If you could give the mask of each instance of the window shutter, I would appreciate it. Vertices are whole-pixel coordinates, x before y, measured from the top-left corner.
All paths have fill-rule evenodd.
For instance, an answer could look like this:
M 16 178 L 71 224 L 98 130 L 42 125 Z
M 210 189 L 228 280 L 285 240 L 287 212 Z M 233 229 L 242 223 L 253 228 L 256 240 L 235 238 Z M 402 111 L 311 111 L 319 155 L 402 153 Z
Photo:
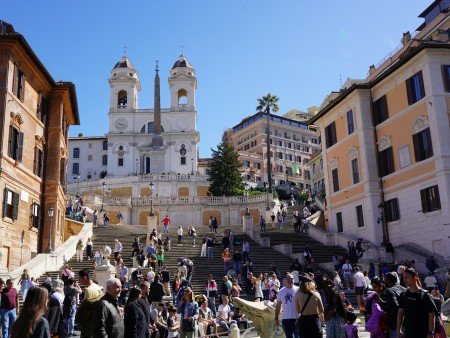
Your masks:
M 407 91 L 408 105 L 412 105 L 414 102 L 413 96 L 412 79 L 410 78 L 406 80 L 406 87 Z
M 5 216 L 7 205 L 7 190 L 5 187 L 3 197 L 3 202 L 2 217 L 6 217 Z
M 426 143 L 428 147 L 427 149 L 427 153 L 426 154 L 427 158 L 433 156 L 433 149 L 431 135 L 430 128 L 428 128 L 423 132 L 425 133 L 424 137 L 426 138 Z
M 17 220 L 18 216 L 19 202 L 19 194 L 15 193 L 13 193 L 13 220 Z
M 33 172 L 36 176 L 38 174 L 37 169 L 38 171 L 38 166 L 39 156 L 38 149 L 36 146 L 34 149 L 34 159 L 33 168 Z
M 24 101 L 25 87 L 25 82 L 26 78 L 25 74 L 22 73 L 20 77 L 20 88 L 19 99 L 23 101 Z
M 419 137 L 419 133 L 415 133 L 417 134 L 413 134 L 413 141 L 414 149 L 415 161 L 417 162 L 421 161 L 420 150 L 420 144 Z
M 40 205 L 37 205 L 37 211 L 36 220 L 37 228 L 40 229 L 41 227 L 41 210 Z
M 416 98 L 419 100 L 424 97 L 425 97 L 426 94 L 425 93 L 424 82 L 422 72 L 421 70 L 417 75 L 418 76 L 420 89 L 421 96 L 420 98 Z
M 391 147 L 386 150 L 387 151 L 388 165 L 388 174 L 390 174 L 394 172 L 395 170 L 394 160 L 392 147 Z
M 420 190 L 421 200 L 422 208 L 422 212 L 425 213 L 428 211 L 427 202 L 427 198 L 426 189 L 422 189 L 424 190 Z
M 38 97 L 37 114 L 37 118 L 42 121 L 42 94 L 43 93 L 39 92 Z
M 14 65 L 13 80 L 12 87 L 12 91 L 15 95 L 19 94 L 17 92 L 18 87 L 19 75 L 19 71 L 17 65 Z
M 14 128 L 13 126 L 9 126 L 9 131 L 8 148 L 8 156 L 12 158 L 13 158 L 13 144 L 14 132 Z
M 450 90 L 450 82 L 449 69 L 450 67 L 447 65 L 443 65 L 441 69 L 442 70 L 442 74 L 444 87 L 444 91 L 449 92 Z
M 20 162 L 22 161 L 23 147 L 24 134 L 22 132 L 18 132 L 17 135 L 18 140 L 17 143 L 17 155 L 16 159 L 19 163 Z
M 39 161 L 38 166 L 39 164 L 39 169 L 38 176 L 42 178 L 43 178 L 43 173 L 44 157 L 44 152 L 41 150 L 38 151 L 39 155 Z
M 437 184 L 435 187 L 434 185 L 434 189 L 435 205 L 435 210 L 437 210 L 441 209 L 440 197 L 439 192 L 439 188 Z

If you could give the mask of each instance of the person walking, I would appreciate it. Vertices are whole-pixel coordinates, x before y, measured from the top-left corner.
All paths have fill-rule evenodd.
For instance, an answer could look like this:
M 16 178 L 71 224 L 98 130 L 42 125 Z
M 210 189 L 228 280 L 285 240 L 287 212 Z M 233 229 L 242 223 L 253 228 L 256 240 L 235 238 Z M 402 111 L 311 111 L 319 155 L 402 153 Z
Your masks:
M 63 311 L 64 323 L 66 327 L 67 331 L 70 336 L 74 334 L 75 322 L 75 318 L 77 310 L 77 306 L 79 302 L 79 296 L 82 292 L 82 290 L 77 282 L 73 279 L 69 277 L 67 284 L 64 288 L 64 292 L 65 296 L 63 303 Z
M 228 248 L 225 248 L 225 249 L 222 254 L 222 258 L 224 263 L 224 273 L 226 276 L 230 268 L 231 255 Z
M 356 295 L 358 305 L 358 309 L 360 309 L 362 304 L 362 296 L 363 298 L 365 288 L 369 286 L 369 285 L 370 284 L 366 285 L 365 277 L 363 273 L 359 270 L 359 267 L 355 267 L 354 270 L 355 272 L 353 277 L 354 281 L 354 292 Z
M 111 278 L 106 282 L 106 294 L 102 297 L 97 306 L 94 313 L 93 320 L 94 325 L 93 330 L 93 338 L 102 338 L 106 337 L 111 338 L 124 338 L 124 323 L 121 315 L 121 311 L 118 304 L 118 298 L 120 294 L 122 285 L 119 279 Z
M 138 302 L 141 297 L 141 290 L 137 288 L 131 288 L 129 294 L 127 301 L 124 308 L 124 329 L 125 337 L 130 338 L 145 338 L 147 329 L 147 323 L 145 315 L 141 307 Z
M 131 256 L 132 258 L 135 254 L 139 254 L 140 250 L 141 250 L 141 246 L 139 242 L 139 237 L 137 236 L 136 235 L 132 244 L 132 249 Z
M 83 251 L 84 247 L 82 239 L 79 239 L 79 240 L 76 245 L 76 256 L 77 262 L 82 262 L 83 260 Z
M 115 239 L 114 250 L 114 255 L 116 260 L 118 256 L 118 255 L 122 253 L 123 247 L 121 243 L 118 239 Z
M 278 292 L 276 300 L 275 315 L 275 324 L 277 328 L 280 325 L 279 316 L 281 308 L 283 310 L 281 323 L 286 337 L 289 338 L 299 338 L 298 330 L 295 324 L 298 314 L 295 304 L 295 295 L 298 291 L 298 287 L 294 285 L 294 280 L 292 274 L 288 273 L 285 279 L 285 286 Z
M 407 268 L 404 273 L 404 278 L 407 290 L 402 293 L 399 300 L 399 308 L 397 318 L 397 338 L 433 338 L 435 329 L 435 315 L 437 311 L 436 307 L 429 293 L 420 287 L 420 279 L 415 269 Z
M 118 221 L 118 225 L 122 225 L 122 221 L 124 217 L 123 216 L 121 212 L 119 211 L 118 210 L 117 217 Z
M 208 305 L 209 307 L 212 311 L 214 316 L 216 316 L 216 308 L 215 301 L 218 294 L 217 289 L 217 284 L 213 278 L 214 277 L 210 274 L 207 281 L 205 286 L 205 290 L 206 296 L 208 300 Z
M 178 242 L 177 246 L 182 246 L 183 230 L 182 226 L 179 226 L 178 230 L 177 231 L 178 238 Z
M 177 313 L 181 315 L 181 323 L 179 331 L 179 338 L 195 338 L 196 323 L 199 315 L 198 304 L 195 300 L 194 294 L 190 288 L 186 288 L 184 291 L 182 300 L 177 308 Z
M 141 297 L 137 302 L 143 312 L 146 322 L 146 330 L 145 335 L 141 337 L 143 338 L 150 338 L 152 329 L 155 329 L 152 323 L 151 316 L 151 307 L 148 298 L 150 288 L 150 284 L 146 281 L 141 281 L 139 287 L 141 291 Z
M 267 233 L 266 226 L 266 222 L 263 216 L 261 214 L 259 222 L 260 228 L 261 233 Z
M 159 276 L 160 275 L 156 274 L 153 281 L 150 286 L 149 301 L 152 305 L 152 308 L 156 308 L 160 302 L 162 302 L 164 295 L 164 288 L 162 284 L 159 280 Z
M 345 337 L 344 326 L 343 328 L 346 310 L 342 301 L 338 294 L 333 292 L 328 295 L 328 300 L 326 308 L 324 314 L 324 319 L 326 326 L 326 338 L 340 338 Z
M 207 254 L 207 258 L 208 260 L 212 260 L 213 258 L 213 253 L 214 241 L 212 237 L 210 236 L 208 236 L 206 243 Z
M 164 219 L 160 222 L 163 223 L 164 228 L 163 231 L 164 234 L 168 234 L 169 232 L 169 227 L 171 223 L 171 219 L 170 219 L 167 214 Z
M 233 255 L 234 269 L 235 272 L 238 277 L 240 274 L 241 267 L 242 261 L 242 255 L 238 249 L 236 249 Z
M 344 279 L 346 283 L 347 289 L 348 290 L 350 290 L 350 281 L 353 268 L 348 259 L 347 259 L 343 265 L 342 267 Z
M 17 290 L 13 286 L 11 279 L 6 279 L 6 287 L 2 290 L 1 294 L 0 311 L 0 320 L 2 328 L 2 338 L 9 338 L 10 336 L 12 326 L 15 321 L 17 316 L 19 312 L 19 296 Z M 29 305 L 32 306 L 32 304 Z
M 397 327 L 397 317 L 399 306 L 399 301 L 400 295 L 407 289 L 400 285 L 396 272 L 390 272 L 386 274 L 384 279 L 386 288 L 380 296 L 385 303 L 384 307 L 387 315 L 388 322 L 389 338 L 397 338 L 396 325 Z
M 108 227 L 109 225 L 109 223 L 110 219 L 106 212 L 103 215 L 103 227 Z
M 93 259 L 93 243 L 91 239 L 92 238 L 88 238 L 87 242 L 86 243 L 86 251 L 87 259 L 89 260 Z
M 98 219 L 98 211 L 96 210 L 95 209 L 92 216 L 93 222 L 93 227 L 97 227 Z
M 374 291 L 364 298 L 364 302 L 366 303 L 366 307 L 370 306 L 370 316 L 368 320 L 366 320 L 365 329 L 371 334 L 370 337 L 373 338 L 383 338 L 388 328 L 382 326 L 384 325 L 383 320 L 385 313 L 381 305 L 380 295 L 383 291 L 383 287 L 382 282 L 377 276 L 372 281 L 372 287 Z M 366 314 L 369 313 L 367 310 Z
M 19 316 L 12 326 L 11 331 L 11 337 L 16 338 L 51 338 L 48 321 L 43 316 L 47 308 L 47 304 L 49 297 L 47 289 L 38 286 L 30 289 L 23 305 L 22 310 Z M 9 338 L 9 335 L 2 334 L 4 338 Z
M 30 279 L 31 279 L 27 269 L 24 269 L 22 274 L 20 278 L 18 283 L 20 286 L 20 293 L 22 297 L 22 300 L 25 301 L 28 290 L 30 286 Z
M 306 274 L 302 274 L 300 277 L 300 286 L 298 291 L 295 296 L 295 303 L 296 309 L 299 314 L 298 326 L 297 326 L 300 336 L 300 337 L 317 338 L 322 338 L 322 329 L 321 320 L 323 320 L 324 307 L 323 306 L 320 294 L 316 290 L 315 282 Z

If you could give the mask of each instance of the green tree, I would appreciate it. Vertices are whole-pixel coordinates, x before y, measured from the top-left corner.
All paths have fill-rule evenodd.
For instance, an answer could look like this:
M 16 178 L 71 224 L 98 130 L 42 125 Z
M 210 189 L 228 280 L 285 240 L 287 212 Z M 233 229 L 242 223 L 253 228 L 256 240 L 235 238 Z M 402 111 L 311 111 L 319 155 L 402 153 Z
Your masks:
M 220 144 L 218 145 L 217 150 L 211 149 L 212 153 L 212 159 L 210 163 L 210 168 L 208 172 L 210 185 L 209 190 L 213 196 L 231 196 L 240 194 L 243 188 L 242 179 L 240 169 L 242 165 L 238 158 L 238 153 L 231 144 L 225 140 Z
M 267 121 L 266 126 L 266 130 L 267 164 L 266 163 L 267 171 L 267 177 L 269 185 L 268 189 L 270 193 L 273 191 L 272 184 L 272 170 L 270 152 L 270 111 L 274 112 L 278 112 L 279 108 L 278 103 L 279 98 L 277 96 L 273 96 L 269 93 L 258 100 L 257 111 L 265 111 Z

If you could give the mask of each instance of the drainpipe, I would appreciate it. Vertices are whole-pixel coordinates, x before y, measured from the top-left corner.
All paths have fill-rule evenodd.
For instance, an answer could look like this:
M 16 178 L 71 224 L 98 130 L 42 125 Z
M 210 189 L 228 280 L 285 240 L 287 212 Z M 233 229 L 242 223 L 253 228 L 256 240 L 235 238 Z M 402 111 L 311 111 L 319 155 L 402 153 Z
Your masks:
M 373 111 L 373 100 L 372 91 L 369 87 L 370 99 L 370 110 L 372 118 L 372 124 L 374 128 L 374 139 L 376 155 L 375 158 L 376 160 L 379 179 L 380 195 L 380 200 L 381 200 L 380 204 L 383 208 L 383 212 L 381 212 L 381 216 L 383 235 L 383 241 L 381 245 L 387 248 L 392 246 L 389 239 L 389 232 L 386 219 L 386 215 L 384 209 L 385 205 L 384 188 L 383 179 L 380 174 L 379 171 L 378 145 L 378 135 L 373 116 L 374 112 Z

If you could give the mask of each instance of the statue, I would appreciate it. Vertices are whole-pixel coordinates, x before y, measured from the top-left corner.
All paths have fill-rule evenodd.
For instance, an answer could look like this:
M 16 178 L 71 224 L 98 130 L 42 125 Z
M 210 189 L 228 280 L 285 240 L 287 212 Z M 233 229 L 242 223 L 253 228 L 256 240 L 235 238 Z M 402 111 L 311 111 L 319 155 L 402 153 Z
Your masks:
M 101 265 L 96 267 L 96 269 L 101 270 L 110 270 L 115 268 L 111 265 L 109 258 L 110 257 L 112 253 L 112 249 L 107 245 L 106 245 L 101 249 L 101 253 L 103 258 L 102 263 Z
M 3 254 L 4 256 L 4 251 L 0 246 L 0 273 L 4 273 L 8 272 L 8 269 L 7 268 L 3 266 L 2 262 Z

